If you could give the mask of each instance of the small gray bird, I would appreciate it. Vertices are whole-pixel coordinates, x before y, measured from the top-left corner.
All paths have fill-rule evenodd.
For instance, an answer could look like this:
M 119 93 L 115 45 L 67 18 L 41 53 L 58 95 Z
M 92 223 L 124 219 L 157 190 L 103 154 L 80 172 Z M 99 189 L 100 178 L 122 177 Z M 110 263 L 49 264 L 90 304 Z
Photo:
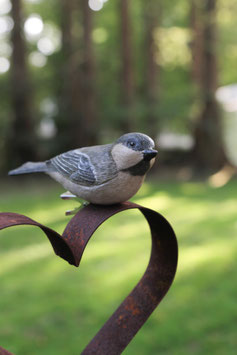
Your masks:
M 107 205 L 124 202 L 131 198 L 140 188 L 148 171 L 154 163 L 157 152 L 154 148 L 154 141 L 147 135 L 140 133 L 129 133 L 123 135 L 112 144 L 100 145 L 77 149 L 66 152 L 44 162 L 28 162 L 16 169 L 9 172 L 9 175 L 15 175 L 28 173 L 43 172 L 50 176 L 73 194 L 86 201 L 96 204 Z

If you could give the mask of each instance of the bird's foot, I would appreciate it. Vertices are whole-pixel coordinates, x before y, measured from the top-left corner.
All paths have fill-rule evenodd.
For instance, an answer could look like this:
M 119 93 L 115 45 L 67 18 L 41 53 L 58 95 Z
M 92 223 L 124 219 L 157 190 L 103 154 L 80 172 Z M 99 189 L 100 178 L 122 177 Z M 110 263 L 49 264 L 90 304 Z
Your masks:
M 60 198 L 64 199 L 62 200 L 67 200 L 75 198 L 77 198 L 77 196 L 73 194 L 69 191 L 67 191 L 65 192 L 60 195 Z
M 67 191 L 60 195 L 60 197 L 64 200 L 68 200 L 73 199 L 78 202 L 79 202 L 80 206 L 73 209 L 74 210 L 69 210 L 65 212 L 66 217 L 67 216 L 74 215 L 81 209 L 89 204 L 88 202 L 71 193 L 70 191 Z
M 66 217 L 67 216 L 74 215 L 81 210 L 81 209 L 89 204 L 88 202 L 84 201 L 80 206 L 73 209 L 74 210 L 69 210 L 65 212 Z

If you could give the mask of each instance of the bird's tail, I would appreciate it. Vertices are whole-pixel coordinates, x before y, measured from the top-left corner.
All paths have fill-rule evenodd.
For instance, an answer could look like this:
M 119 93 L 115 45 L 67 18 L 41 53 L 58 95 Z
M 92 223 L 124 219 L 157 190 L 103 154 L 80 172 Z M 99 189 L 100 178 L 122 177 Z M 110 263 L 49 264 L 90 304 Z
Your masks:
M 47 171 L 47 167 L 45 162 L 28 162 L 15 169 L 8 172 L 8 175 L 15 175 L 24 174 L 41 172 L 45 172 Z

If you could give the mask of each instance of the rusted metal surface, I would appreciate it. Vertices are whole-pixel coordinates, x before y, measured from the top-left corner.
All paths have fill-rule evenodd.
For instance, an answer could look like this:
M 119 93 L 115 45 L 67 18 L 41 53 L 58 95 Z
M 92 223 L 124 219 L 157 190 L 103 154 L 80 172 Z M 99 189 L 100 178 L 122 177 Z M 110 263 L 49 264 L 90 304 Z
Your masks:
M 0 355 L 14 355 L 8 351 L 0 346 Z
M 178 252 L 176 237 L 171 227 L 164 217 L 154 211 L 130 202 L 126 202 L 122 204 L 110 206 L 96 206 L 91 204 L 85 207 L 76 214 L 70 221 L 61 236 L 53 230 L 22 215 L 11 213 L 0 213 L 0 229 L 6 228 L 12 226 L 25 224 L 37 226 L 44 231 L 51 243 L 56 254 L 66 260 L 72 265 L 79 266 L 82 255 L 87 244 L 96 229 L 106 220 L 117 213 L 130 209 L 139 209 L 146 219 L 150 227 L 152 242 L 152 247 L 150 260 L 147 268 L 143 276 L 136 286 L 83 351 L 82 354 L 87 355 L 93 354 L 114 355 L 121 354 L 126 347 L 160 302 L 167 292 L 171 285 L 176 272 Z

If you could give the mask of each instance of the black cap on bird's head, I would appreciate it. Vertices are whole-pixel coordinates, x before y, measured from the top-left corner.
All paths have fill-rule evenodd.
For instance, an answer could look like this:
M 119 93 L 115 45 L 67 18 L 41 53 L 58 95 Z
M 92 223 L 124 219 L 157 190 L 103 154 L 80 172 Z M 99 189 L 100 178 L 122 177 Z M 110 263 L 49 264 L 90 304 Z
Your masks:
M 158 151 L 153 149 L 155 145 L 154 141 L 148 136 L 144 134 L 140 133 L 129 133 L 122 135 L 116 142 L 116 143 L 120 143 L 127 147 L 128 148 L 134 150 L 132 151 L 142 152 L 143 156 L 144 161 L 149 161 L 154 158 L 155 158 L 158 152 L 156 152 Z

